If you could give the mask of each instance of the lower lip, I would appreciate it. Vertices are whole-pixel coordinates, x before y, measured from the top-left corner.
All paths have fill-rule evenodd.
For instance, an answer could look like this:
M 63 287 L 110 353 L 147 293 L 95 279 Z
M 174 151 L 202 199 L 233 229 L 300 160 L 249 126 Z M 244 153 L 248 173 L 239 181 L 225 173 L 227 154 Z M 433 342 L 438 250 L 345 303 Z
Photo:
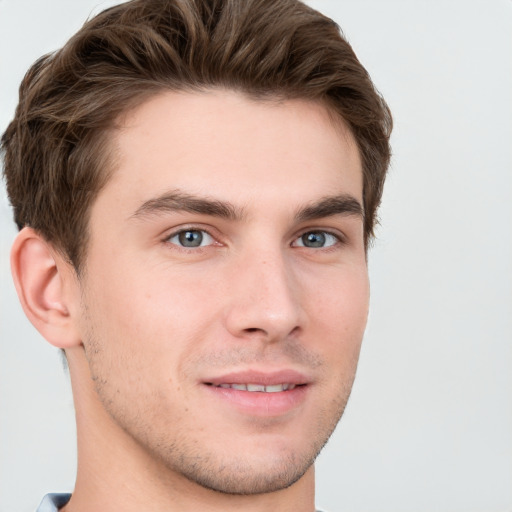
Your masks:
M 269 393 L 265 392 L 252 392 L 230 388 L 225 388 L 209 385 L 204 385 L 207 390 L 219 399 L 245 413 L 260 416 L 265 416 L 270 417 L 283 415 L 297 408 L 304 402 L 309 386 L 305 385 L 295 387 L 294 389 L 280 392 Z

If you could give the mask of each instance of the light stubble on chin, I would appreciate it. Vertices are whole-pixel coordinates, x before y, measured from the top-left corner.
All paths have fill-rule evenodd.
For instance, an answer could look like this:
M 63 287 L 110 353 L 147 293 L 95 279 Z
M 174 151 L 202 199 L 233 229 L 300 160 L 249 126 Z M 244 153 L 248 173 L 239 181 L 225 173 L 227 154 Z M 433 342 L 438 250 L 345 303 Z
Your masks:
M 301 453 L 291 453 L 268 463 L 263 470 L 250 462 L 245 453 L 234 453 L 226 446 L 225 460 L 221 460 L 215 455 L 204 452 L 200 453 L 186 442 L 170 446 L 164 457 L 162 452 L 156 453 L 169 469 L 182 475 L 189 480 L 209 489 L 226 494 L 243 495 L 251 495 L 275 492 L 289 487 L 295 483 L 308 471 L 331 436 L 343 414 L 351 391 L 357 365 L 356 355 L 352 375 L 345 375 L 344 381 L 340 383 L 339 392 L 312 420 L 315 424 L 311 437 L 303 447 Z M 283 342 L 282 347 L 274 352 L 269 351 L 264 355 L 246 346 L 241 347 L 237 350 L 229 349 L 219 351 L 209 355 L 196 357 L 188 361 L 181 369 L 185 375 L 190 367 L 202 367 L 210 369 L 223 368 L 257 362 L 273 363 L 285 357 L 289 361 L 300 364 L 306 368 L 322 370 L 323 362 L 320 356 L 304 348 L 301 344 L 293 342 Z
M 168 469 L 178 473 L 190 481 L 200 485 L 205 488 L 225 494 L 236 495 L 253 495 L 270 493 L 288 488 L 301 479 L 312 465 L 332 434 L 344 411 L 350 391 L 343 393 L 332 407 L 324 421 L 318 421 L 318 432 L 301 454 L 290 454 L 266 466 L 263 470 L 255 467 L 243 454 L 233 454 L 227 447 L 225 462 L 205 453 L 195 454 L 184 446 L 174 446 L 162 453 L 157 454 L 161 459 Z M 333 410 L 337 412 L 333 417 Z
M 170 485 L 164 480 L 173 474 L 204 487 L 221 493 L 235 495 L 251 495 L 275 492 L 293 485 L 307 472 L 330 437 L 343 413 L 351 390 L 356 364 L 353 365 L 352 375 L 345 375 L 338 382 L 338 393 L 319 410 L 309 429 L 311 434 L 298 453 L 285 450 L 280 454 L 266 454 L 260 459 L 257 454 L 235 453 L 227 443 L 224 450 L 212 450 L 189 425 L 196 425 L 192 418 L 176 429 L 174 417 L 162 418 L 163 408 L 158 407 L 157 391 L 149 390 L 142 378 L 139 383 L 140 387 L 133 396 L 124 396 L 116 382 L 111 377 L 120 363 L 112 353 L 107 355 L 103 349 L 104 345 L 94 337 L 93 323 L 89 322 L 89 337 L 84 344 L 92 378 L 98 395 L 104 409 L 114 421 L 150 458 L 157 465 L 170 471 L 155 472 L 163 485 Z M 244 347 L 237 351 L 232 349 L 189 359 L 179 372 L 185 374 L 192 368 L 223 368 L 233 364 L 264 359 L 268 362 L 284 357 L 305 367 L 321 369 L 323 362 L 319 356 L 305 350 L 299 343 L 285 344 L 281 351 L 264 356 Z M 137 362 L 125 359 L 132 375 L 137 374 Z M 201 415 L 201 411 L 191 411 L 182 410 L 181 414 Z M 161 405 L 169 397 L 162 397 Z
M 107 411 L 118 425 L 146 452 L 170 472 L 160 472 L 159 476 L 163 485 L 171 484 L 165 479 L 171 474 L 175 474 L 203 487 L 220 493 L 234 495 L 254 495 L 275 492 L 289 487 L 295 483 L 307 472 L 330 437 L 343 413 L 351 389 L 343 389 L 337 399 L 315 418 L 316 425 L 315 432 L 308 441 L 308 445 L 302 447 L 301 453 L 290 453 L 265 461 L 264 465 L 257 463 L 245 453 L 235 453 L 227 445 L 223 453 L 208 451 L 208 447 L 196 442 L 193 435 L 186 435 L 182 432 L 171 441 L 164 434 L 152 431 L 150 421 L 139 422 L 136 418 L 130 417 L 121 409 L 112 408 L 112 402 L 107 399 L 104 404 Z M 103 379 L 96 379 L 101 386 L 109 384 Z M 101 396 L 103 392 L 99 390 Z

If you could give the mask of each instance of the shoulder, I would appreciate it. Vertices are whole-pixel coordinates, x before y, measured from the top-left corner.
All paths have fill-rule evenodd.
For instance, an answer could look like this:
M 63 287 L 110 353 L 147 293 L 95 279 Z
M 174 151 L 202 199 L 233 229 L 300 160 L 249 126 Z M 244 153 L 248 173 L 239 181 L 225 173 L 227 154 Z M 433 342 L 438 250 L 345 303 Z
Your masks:
M 37 512 L 56 512 L 68 502 L 72 494 L 66 493 L 50 493 L 45 495 L 36 511 Z

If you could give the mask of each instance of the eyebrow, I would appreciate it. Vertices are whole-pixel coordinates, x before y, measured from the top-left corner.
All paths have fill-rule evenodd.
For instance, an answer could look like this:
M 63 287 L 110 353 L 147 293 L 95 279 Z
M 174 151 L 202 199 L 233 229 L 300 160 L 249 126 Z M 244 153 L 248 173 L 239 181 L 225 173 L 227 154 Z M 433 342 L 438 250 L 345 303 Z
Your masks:
M 364 220 L 364 210 L 360 202 L 354 196 L 347 194 L 342 194 L 338 195 L 325 197 L 314 203 L 298 210 L 295 216 L 296 220 L 300 222 L 308 221 L 337 215 L 356 216 Z
M 228 202 L 205 197 L 201 197 L 176 190 L 145 201 L 135 212 L 131 218 L 141 218 L 173 212 L 188 212 L 223 218 L 232 221 L 241 221 L 245 216 L 245 210 Z M 354 197 L 348 194 L 341 194 L 333 196 L 328 196 L 297 210 L 295 214 L 295 221 L 301 222 L 339 215 L 349 215 L 364 218 L 364 211 L 360 202 Z
M 188 212 L 223 218 L 233 221 L 238 221 L 244 218 L 245 214 L 243 209 L 236 206 L 228 202 L 193 195 L 178 190 L 168 192 L 160 196 L 145 201 L 136 211 L 131 217 L 134 218 L 140 218 L 172 212 Z

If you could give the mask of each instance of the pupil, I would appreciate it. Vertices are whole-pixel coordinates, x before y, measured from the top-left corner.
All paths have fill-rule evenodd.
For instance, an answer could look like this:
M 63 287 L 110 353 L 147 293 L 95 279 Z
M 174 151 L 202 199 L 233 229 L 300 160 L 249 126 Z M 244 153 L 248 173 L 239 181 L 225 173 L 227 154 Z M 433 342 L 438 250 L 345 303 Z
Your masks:
M 305 246 L 310 247 L 323 247 L 325 244 L 325 234 L 318 232 L 311 232 L 302 236 L 302 240 Z
M 185 231 L 179 234 L 179 240 L 181 245 L 187 247 L 197 247 L 201 245 L 203 238 L 203 234 L 199 231 Z

